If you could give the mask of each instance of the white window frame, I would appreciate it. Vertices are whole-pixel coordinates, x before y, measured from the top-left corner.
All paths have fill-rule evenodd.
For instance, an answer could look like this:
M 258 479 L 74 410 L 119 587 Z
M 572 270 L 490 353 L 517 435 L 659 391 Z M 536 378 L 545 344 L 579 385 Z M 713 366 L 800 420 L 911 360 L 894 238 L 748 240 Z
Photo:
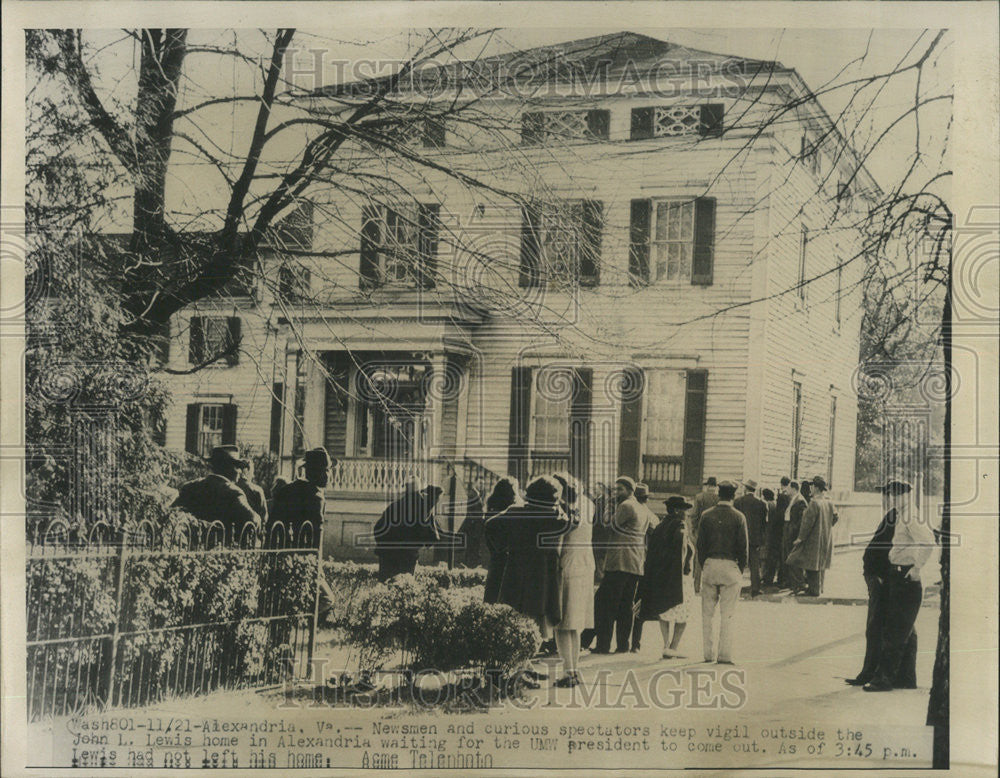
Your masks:
M 557 447 L 549 445 L 539 446 L 537 439 L 538 430 L 537 421 L 539 414 L 539 402 L 542 400 L 548 403 L 555 402 L 546 397 L 542 397 L 542 393 L 538 391 L 538 380 L 546 368 L 532 370 L 529 436 L 530 451 L 551 454 L 564 454 L 568 457 L 570 455 L 572 443 L 571 436 L 572 394 L 565 399 L 566 407 L 565 421 L 566 425 L 566 441 L 564 447 Z M 559 370 L 570 374 L 569 368 L 555 368 Z M 557 418 L 547 414 L 546 419 Z M 571 381 L 571 376 L 566 379 Z
M 667 285 L 676 284 L 690 285 L 696 237 L 696 208 L 695 198 L 687 197 L 653 197 L 651 201 L 649 239 L 649 267 L 650 283 Z M 674 240 L 657 240 L 657 226 L 659 205 L 667 205 L 688 206 L 690 210 L 690 238 Z M 687 260 L 687 272 L 686 277 L 668 278 L 658 276 L 658 246 L 670 246 L 671 244 L 686 245 L 688 253 Z M 669 260 L 666 267 L 669 268 Z
M 214 447 L 223 445 L 225 403 L 198 403 L 197 449 L 200 456 L 208 457 Z M 205 425 L 209 410 L 217 421 L 218 429 L 206 429 Z
M 645 382 L 646 388 L 643 394 L 643 406 L 640 433 L 640 456 L 650 455 L 661 456 L 678 456 L 683 457 L 684 439 L 684 416 L 683 409 L 686 398 L 687 384 L 687 370 L 678 368 L 651 368 L 642 369 L 646 377 Z M 675 453 L 666 454 L 654 453 L 650 451 L 648 434 L 651 427 L 650 420 L 650 407 L 652 400 L 652 393 L 649 389 L 649 376 L 656 372 L 671 372 L 682 373 L 684 377 L 680 394 L 678 399 L 682 411 L 680 415 L 680 450 Z

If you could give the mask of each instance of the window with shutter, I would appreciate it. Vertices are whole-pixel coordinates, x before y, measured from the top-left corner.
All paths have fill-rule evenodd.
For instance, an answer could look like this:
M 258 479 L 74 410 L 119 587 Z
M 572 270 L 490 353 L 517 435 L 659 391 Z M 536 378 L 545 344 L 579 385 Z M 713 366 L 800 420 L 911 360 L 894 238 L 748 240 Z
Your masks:
M 674 137 L 692 135 L 717 136 L 722 134 L 724 127 L 724 104 L 677 104 L 665 106 L 650 106 L 633 108 L 631 112 L 631 140 L 639 140 L 657 137 Z
M 707 370 L 693 369 L 687 371 L 685 401 L 683 482 L 686 489 L 696 490 L 701 486 L 704 466 L 707 414 Z
M 661 492 L 681 489 L 682 477 L 685 427 L 684 422 L 685 396 L 687 375 L 683 370 L 654 369 L 645 371 L 644 414 L 642 424 L 642 461 L 641 478 L 654 491 Z
M 589 464 L 590 454 L 593 372 L 592 368 L 576 368 L 573 373 L 574 387 L 570 410 L 570 455 L 569 472 L 585 484 L 589 483 Z
M 807 257 L 809 238 L 809 229 L 803 224 L 800 229 L 799 253 L 798 262 L 798 283 L 797 288 L 799 301 L 804 303 L 806 299 Z
M 235 443 L 236 406 L 232 404 L 214 403 L 194 403 L 187 406 L 185 449 L 189 453 L 206 458 L 216 446 Z
M 189 325 L 189 363 L 200 364 L 224 355 L 226 362 L 230 365 L 238 364 L 239 358 L 238 348 L 241 341 L 241 317 L 211 316 L 192 316 Z
M 418 283 L 428 283 L 432 279 L 437 250 L 440 219 L 440 205 L 436 203 L 422 203 L 396 207 L 369 207 L 364 210 L 361 234 L 360 283 L 362 290 L 382 286 L 412 286 Z
M 189 321 L 189 348 L 188 359 L 191 364 L 199 364 L 205 361 L 204 328 L 203 326 L 204 318 L 200 316 L 192 316 Z
M 521 286 L 534 286 L 543 282 L 563 287 L 579 285 L 594 286 L 599 282 L 600 259 L 603 230 L 603 202 L 588 200 L 565 200 L 526 209 L 522 225 Z
M 667 198 L 652 200 L 632 200 L 632 234 L 630 258 L 630 272 L 634 278 L 647 279 L 652 282 L 682 282 L 703 285 L 711 284 L 713 280 L 715 218 L 715 198 Z
M 565 110 L 533 111 L 522 114 L 521 136 L 524 145 L 545 145 L 577 140 L 607 140 L 609 136 L 610 118 L 610 111 L 602 109 L 590 110 Z

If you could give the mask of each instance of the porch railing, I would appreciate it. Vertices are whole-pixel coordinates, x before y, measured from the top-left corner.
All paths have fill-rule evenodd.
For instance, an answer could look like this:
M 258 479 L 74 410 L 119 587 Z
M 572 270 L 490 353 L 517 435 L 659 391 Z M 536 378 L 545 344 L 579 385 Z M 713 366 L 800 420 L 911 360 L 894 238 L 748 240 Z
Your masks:
M 683 456 L 642 455 L 643 468 L 642 479 L 649 487 L 651 491 L 660 492 L 677 491 L 681 489 L 683 480 Z
M 426 484 L 434 484 L 444 487 L 444 481 L 448 476 L 446 461 L 439 459 L 405 460 L 359 457 L 339 457 L 333 469 L 331 482 L 329 488 L 337 492 L 364 495 L 381 495 L 394 494 L 402 490 L 410 479 L 415 478 Z

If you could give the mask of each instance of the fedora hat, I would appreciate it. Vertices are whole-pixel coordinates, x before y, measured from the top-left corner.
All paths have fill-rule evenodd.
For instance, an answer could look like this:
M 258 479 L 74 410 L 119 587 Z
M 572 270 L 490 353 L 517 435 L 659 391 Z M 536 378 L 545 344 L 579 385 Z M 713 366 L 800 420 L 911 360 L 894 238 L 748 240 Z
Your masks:
M 758 485 L 756 481 L 752 479 L 747 479 L 743 481 L 743 485 L 750 490 L 755 491 Z
M 913 487 L 909 482 L 897 479 L 890 479 L 879 489 L 883 494 L 892 495 L 900 495 L 910 493 Z
M 306 451 L 303 456 L 303 462 L 306 467 L 320 467 L 327 468 L 333 463 L 326 449 L 322 447 L 318 447 Z
M 716 477 L 712 476 L 704 479 L 703 485 L 707 486 L 711 486 L 713 487 L 718 485 Z
M 672 495 L 665 501 L 665 505 L 668 511 L 677 510 L 687 510 L 691 508 L 692 504 L 686 501 L 683 496 L 676 495 Z
M 249 467 L 249 462 L 240 457 L 238 447 L 234 445 L 221 445 L 213 448 L 207 460 L 213 468 L 221 466 L 234 466 L 238 468 L 244 468 Z
M 823 491 L 828 491 L 828 486 L 825 479 L 821 476 L 817 475 L 812 478 L 811 482 L 814 488 L 817 488 Z

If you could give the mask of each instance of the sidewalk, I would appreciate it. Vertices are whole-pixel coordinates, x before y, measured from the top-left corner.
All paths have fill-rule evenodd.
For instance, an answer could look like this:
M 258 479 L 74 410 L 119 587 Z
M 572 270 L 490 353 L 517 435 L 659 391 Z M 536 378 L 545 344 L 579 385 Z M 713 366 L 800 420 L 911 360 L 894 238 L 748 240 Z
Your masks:
M 867 605 L 868 598 L 866 585 L 862 573 L 862 557 L 865 547 L 858 545 L 835 547 L 831 568 L 826 571 L 823 592 L 820 597 L 797 597 L 787 590 L 776 592 L 767 590 L 752 600 L 762 602 L 850 605 Z M 937 552 L 924 568 L 924 604 L 935 607 L 939 604 L 940 572 Z M 750 575 L 746 571 L 741 597 L 750 600 Z

